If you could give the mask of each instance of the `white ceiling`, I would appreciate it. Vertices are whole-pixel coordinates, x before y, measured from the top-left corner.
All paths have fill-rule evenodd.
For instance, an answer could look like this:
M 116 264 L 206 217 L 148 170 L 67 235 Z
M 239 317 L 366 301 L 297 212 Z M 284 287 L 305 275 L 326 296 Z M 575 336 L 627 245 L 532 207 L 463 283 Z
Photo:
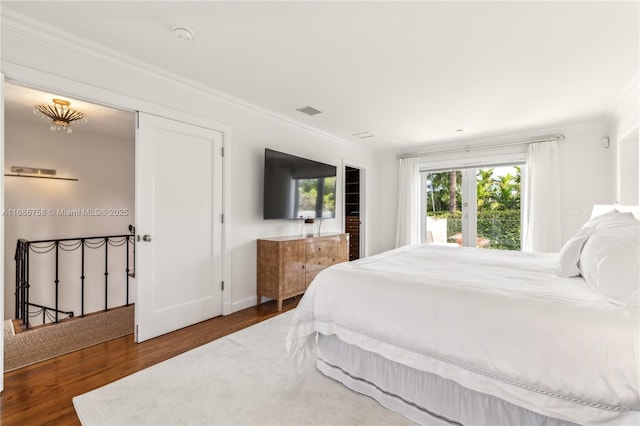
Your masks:
M 98 134 L 133 143 L 135 132 L 135 113 L 124 111 L 88 102 L 71 98 L 57 94 L 20 86 L 15 84 L 6 84 L 4 89 L 5 105 L 5 114 L 7 121 L 18 123 L 25 126 L 41 126 L 48 129 L 52 121 L 33 114 L 33 107 L 38 104 L 52 104 L 52 99 L 57 98 L 63 99 L 71 102 L 70 108 L 85 113 L 87 117 L 87 123 L 72 124 L 73 132 L 88 135 Z
M 218 1 L 68 2 L 2 1 L 2 8 L 10 9 L 215 90 L 332 135 L 378 149 L 413 146 L 438 141 L 472 138 L 551 126 L 606 116 L 639 73 L 639 2 L 534 1 L 530 2 L 343 1 L 227 2 Z M 186 27 L 194 32 L 194 40 L 184 42 L 173 35 L 173 27 Z M 307 117 L 295 109 L 310 105 L 323 113 Z M 376 136 L 361 140 L 352 134 L 367 131 Z

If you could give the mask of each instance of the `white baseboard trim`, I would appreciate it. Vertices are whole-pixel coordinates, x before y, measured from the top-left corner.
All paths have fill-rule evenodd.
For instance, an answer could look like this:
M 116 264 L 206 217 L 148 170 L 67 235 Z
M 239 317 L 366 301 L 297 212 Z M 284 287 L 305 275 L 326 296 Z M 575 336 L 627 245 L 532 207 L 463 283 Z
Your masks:
M 257 304 L 257 300 L 256 295 L 252 297 L 246 298 L 238 301 L 234 301 L 229 305 L 230 311 L 227 313 L 232 313 L 251 307 L 255 306 Z M 264 299 L 271 300 L 263 297 L 263 301 Z

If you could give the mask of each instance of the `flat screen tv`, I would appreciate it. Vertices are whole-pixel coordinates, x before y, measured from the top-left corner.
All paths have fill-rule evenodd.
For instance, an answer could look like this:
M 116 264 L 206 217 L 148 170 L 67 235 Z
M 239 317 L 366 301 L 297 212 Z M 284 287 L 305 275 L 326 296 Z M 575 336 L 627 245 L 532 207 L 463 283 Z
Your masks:
M 296 219 L 319 218 L 335 218 L 336 187 L 336 166 L 331 165 L 299 157 L 265 148 L 264 179 L 264 204 L 263 215 L 264 219 Z

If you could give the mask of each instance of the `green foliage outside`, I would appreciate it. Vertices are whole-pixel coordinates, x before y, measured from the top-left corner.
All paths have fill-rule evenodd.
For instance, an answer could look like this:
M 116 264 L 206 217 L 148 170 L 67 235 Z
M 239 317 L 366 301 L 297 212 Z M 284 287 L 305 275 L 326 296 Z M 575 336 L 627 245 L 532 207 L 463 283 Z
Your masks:
M 450 172 L 443 172 L 439 173 L 431 173 L 427 176 L 433 189 L 433 193 L 429 193 L 427 201 L 429 216 L 433 210 L 436 212 L 449 211 L 451 203 L 450 190 Z M 462 204 L 462 178 L 461 173 L 456 173 L 456 205 L 459 206 Z
M 478 238 L 490 240 L 486 248 L 510 250 L 520 250 L 520 203 L 521 199 L 520 182 L 520 167 L 515 165 L 516 175 L 493 176 L 494 169 L 479 169 L 477 175 L 477 234 Z M 447 219 L 447 235 L 451 236 L 462 232 L 462 214 L 460 210 L 450 212 L 450 188 L 449 183 L 453 175 L 449 171 L 440 173 L 430 173 L 428 177 L 433 193 L 429 192 L 427 196 L 427 216 Z M 456 189 L 457 206 L 461 205 L 462 201 L 461 186 L 461 173 L 456 173 Z
M 520 251 L 520 210 L 501 210 L 493 211 L 489 210 L 487 211 L 479 211 L 477 217 L 477 234 L 479 238 L 488 239 L 489 243 L 485 248 Z M 451 236 L 462 232 L 462 214 L 459 210 L 453 213 L 446 211 L 444 212 L 429 212 L 428 216 L 440 219 L 447 219 L 447 235 Z

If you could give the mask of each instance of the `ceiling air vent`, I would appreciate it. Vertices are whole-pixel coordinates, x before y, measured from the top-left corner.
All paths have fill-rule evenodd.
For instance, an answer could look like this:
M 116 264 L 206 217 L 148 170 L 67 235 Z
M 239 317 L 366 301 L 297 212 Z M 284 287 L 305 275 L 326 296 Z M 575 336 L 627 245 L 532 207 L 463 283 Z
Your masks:
M 322 111 L 316 109 L 310 106 L 306 106 L 306 107 L 297 108 L 296 110 L 308 115 L 312 116 L 318 114 L 322 112 Z

